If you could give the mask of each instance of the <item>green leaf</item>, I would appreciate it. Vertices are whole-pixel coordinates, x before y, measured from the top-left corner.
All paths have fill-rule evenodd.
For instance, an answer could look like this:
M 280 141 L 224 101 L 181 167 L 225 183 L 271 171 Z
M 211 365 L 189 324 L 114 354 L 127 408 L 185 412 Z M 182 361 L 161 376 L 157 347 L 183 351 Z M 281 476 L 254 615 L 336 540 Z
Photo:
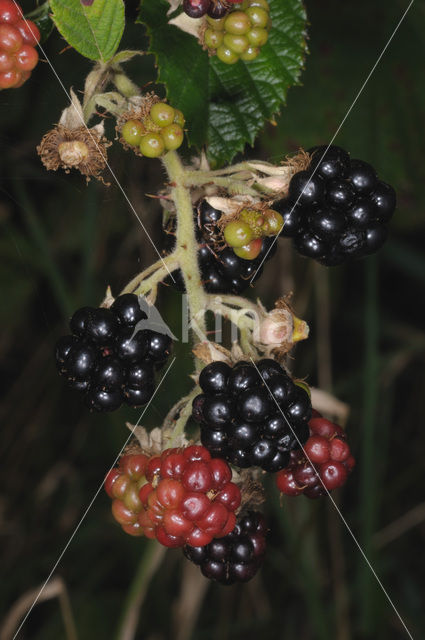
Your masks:
M 91 5 L 85 0 L 85 4 L 79 0 L 51 0 L 50 7 L 53 12 L 53 19 L 57 28 L 70 45 L 76 49 L 79 53 L 90 59 L 105 62 L 112 58 L 118 47 L 122 36 L 125 24 L 125 10 L 123 0 L 92 0 Z
M 306 17 L 302 2 L 298 0 L 269 0 L 272 26 L 267 44 L 262 48 L 260 56 L 254 61 L 245 63 L 240 61 L 234 65 L 227 65 L 203 51 L 195 38 L 168 23 L 166 13 L 170 4 L 165 0 L 143 0 L 139 18 L 147 27 L 150 38 L 150 52 L 155 54 L 158 67 L 158 80 L 166 85 L 168 98 L 171 104 L 184 112 L 188 125 L 189 142 L 199 147 L 208 143 L 208 156 L 213 166 L 229 163 L 236 153 L 243 150 L 246 143 L 252 144 L 267 120 L 272 119 L 285 101 L 288 88 L 298 83 L 306 51 L 305 33 Z

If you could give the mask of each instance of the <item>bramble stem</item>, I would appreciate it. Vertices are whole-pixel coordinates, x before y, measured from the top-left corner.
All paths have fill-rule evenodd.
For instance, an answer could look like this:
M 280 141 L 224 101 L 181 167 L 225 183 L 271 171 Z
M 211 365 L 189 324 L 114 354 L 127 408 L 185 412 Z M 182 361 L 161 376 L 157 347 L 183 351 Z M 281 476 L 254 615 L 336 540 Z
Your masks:
M 189 190 L 185 183 L 185 170 L 176 151 L 169 151 L 162 159 L 168 174 L 171 185 L 170 195 L 176 207 L 177 224 L 176 235 L 176 246 L 175 250 L 178 254 L 178 261 L 184 279 L 191 322 L 191 330 L 204 341 L 206 334 L 205 314 L 206 306 L 206 297 L 201 280 L 201 276 L 198 263 L 198 244 L 195 233 L 195 226 L 192 203 Z
M 154 289 L 156 294 L 157 285 L 163 280 L 175 269 L 179 267 L 179 262 L 178 253 L 175 251 L 162 259 L 158 260 L 136 276 L 128 283 L 120 293 L 120 295 L 127 293 L 135 293 L 136 295 L 140 295 L 148 293 Z

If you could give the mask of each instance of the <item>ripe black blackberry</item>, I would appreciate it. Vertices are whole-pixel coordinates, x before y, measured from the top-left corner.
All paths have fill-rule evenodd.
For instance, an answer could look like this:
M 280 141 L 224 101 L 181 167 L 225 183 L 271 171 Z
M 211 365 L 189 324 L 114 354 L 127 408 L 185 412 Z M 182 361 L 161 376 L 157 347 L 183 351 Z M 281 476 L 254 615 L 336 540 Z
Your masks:
M 238 257 L 230 247 L 219 249 L 214 248 L 214 236 L 218 231 L 216 224 L 222 215 L 221 211 L 210 206 L 206 201 L 202 201 L 194 212 L 196 224 L 197 239 L 199 243 L 198 260 L 205 289 L 208 293 L 219 293 L 239 295 L 249 287 L 252 278 L 254 283 L 261 275 L 263 270 L 262 262 L 270 259 L 276 252 L 276 244 L 274 237 L 263 237 L 263 246 L 257 258 L 253 260 L 248 260 Z M 182 292 L 186 291 L 180 270 L 176 270 L 172 273 L 175 283 L 167 278 L 167 283 L 171 284 Z M 173 236 L 174 231 L 172 227 L 169 231 L 167 245 L 171 245 L 170 241 Z M 172 246 L 166 246 L 167 252 Z
M 195 564 L 199 566 L 204 576 L 210 579 L 215 580 L 224 585 L 230 585 L 236 582 L 246 582 L 253 578 L 262 564 L 266 549 L 266 537 L 267 529 L 265 520 L 260 512 L 250 511 L 240 518 L 233 531 L 224 537 L 215 539 L 209 544 L 203 547 L 194 547 L 186 545 L 183 551 L 186 557 Z
M 133 294 L 125 294 L 117 298 L 109 309 L 84 307 L 76 311 L 69 322 L 72 334 L 60 338 L 56 346 L 56 362 L 60 375 L 66 377 L 70 387 L 82 393 L 89 408 L 99 411 L 114 411 L 124 402 L 133 407 L 140 407 L 149 401 L 154 391 L 154 369 L 163 365 L 170 353 L 172 341 L 169 336 L 146 328 L 137 330 L 135 325 L 148 317 L 141 308 L 137 296 Z
M 195 18 L 199 18 L 207 14 L 209 16 L 216 19 L 223 18 L 228 13 L 229 9 L 228 5 L 220 0 L 183 0 L 183 11 L 190 17 Z
M 384 244 L 387 236 L 387 224 L 393 215 L 396 204 L 396 194 L 391 186 L 379 180 L 375 171 L 371 165 L 361 160 L 351 159 L 346 151 L 336 146 L 327 147 L 323 146 L 308 150 L 312 156 L 311 163 L 307 170 L 296 173 L 291 180 L 288 191 L 288 197 L 274 204 L 273 208 L 283 215 L 285 222 L 280 235 L 291 237 L 298 252 L 305 256 L 313 258 L 327 266 L 339 265 L 350 259 L 362 257 L 375 252 Z
M 223 362 L 214 362 L 206 366 L 200 373 L 199 383 L 203 392 L 194 399 L 192 416 L 201 424 L 201 443 L 216 457 L 220 457 L 242 468 L 257 466 L 268 472 L 276 472 L 286 467 L 290 460 L 290 452 L 306 441 L 309 435 L 308 422 L 311 416 L 311 403 L 307 392 L 293 382 L 289 376 L 275 360 L 263 359 L 256 363 L 257 368 L 248 362 L 239 362 L 232 367 Z

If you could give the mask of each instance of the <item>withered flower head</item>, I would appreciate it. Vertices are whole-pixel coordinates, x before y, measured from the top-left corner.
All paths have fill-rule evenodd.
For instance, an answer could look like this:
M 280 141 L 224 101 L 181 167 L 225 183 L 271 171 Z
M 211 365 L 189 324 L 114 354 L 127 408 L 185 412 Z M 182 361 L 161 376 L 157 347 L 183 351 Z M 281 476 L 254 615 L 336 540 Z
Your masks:
M 99 125 L 89 129 L 84 126 L 71 129 L 59 123 L 43 137 L 37 151 L 45 167 L 49 170 L 55 171 L 62 167 L 67 174 L 72 169 L 77 169 L 89 181 L 91 177 L 97 178 L 106 184 L 101 175 L 107 164 L 107 149 L 111 144 L 103 135 L 103 127 Z

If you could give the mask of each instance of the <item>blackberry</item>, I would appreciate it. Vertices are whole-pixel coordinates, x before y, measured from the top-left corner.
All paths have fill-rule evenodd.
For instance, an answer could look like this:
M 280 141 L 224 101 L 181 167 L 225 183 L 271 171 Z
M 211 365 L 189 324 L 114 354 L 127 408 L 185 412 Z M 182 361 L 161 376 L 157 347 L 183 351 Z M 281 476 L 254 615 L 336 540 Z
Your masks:
M 341 427 L 322 417 L 318 412 L 314 411 L 313 416 L 308 425 L 308 430 L 310 434 L 304 445 L 303 450 L 292 451 L 290 463 L 287 467 L 279 472 L 276 477 L 276 484 L 282 493 L 291 496 L 296 496 L 302 493 L 309 498 L 317 498 L 332 490 L 344 485 L 355 464 L 355 460 L 346 441 L 345 434 Z
M 267 472 L 275 472 L 284 468 L 289 464 L 291 451 L 297 448 L 306 441 L 309 435 L 308 422 L 311 416 L 311 404 L 307 392 L 295 383 L 276 361 L 269 359 L 262 359 L 255 366 L 246 362 L 237 363 L 232 367 L 222 362 L 212 362 L 203 369 L 199 378 L 199 383 L 203 393 L 194 398 L 192 416 L 201 426 L 201 443 L 214 455 L 243 468 L 258 466 Z
M 123 402 L 133 407 L 143 406 L 150 400 L 154 391 L 154 369 L 163 365 L 170 353 L 172 342 L 169 336 L 146 328 L 138 329 L 136 324 L 148 318 L 139 303 L 137 296 L 133 294 L 124 294 L 116 299 L 110 309 L 85 307 L 77 310 L 70 320 L 71 335 L 63 336 L 56 344 L 55 357 L 59 373 L 66 378 L 69 386 L 83 395 L 86 405 L 91 409 L 99 411 L 112 411 L 118 408 Z
M 323 146 L 310 149 L 311 161 L 308 169 L 296 173 L 290 181 L 287 198 L 274 203 L 273 208 L 283 216 L 284 224 L 280 234 L 293 239 L 294 245 L 300 254 L 314 259 L 327 266 L 339 265 L 348 260 L 365 256 L 375 252 L 383 245 L 387 236 L 387 224 L 393 215 L 396 204 L 396 194 L 391 186 L 379 180 L 373 167 L 365 161 L 350 158 L 346 151 L 336 146 L 327 147 Z
M 239 519 L 232 532 L 221 538 L 216 539 L 205 546 L 199 547 L 186 545 L 183 550 L 184 555 L 192 562 L 199 566 L 204 576 L 225 585 L 229 585 L 239 582 L 246 582 L 253 578 L 263 562 L 266 549 L 266 537 L 267 529 L 264 517 L 258 512 L 250 511 Z
M 257 258 L 249 260 L 238 257 L 230 247 L 219 248 L 214 247 L 214 237 L 218 232 L 217 223 L 223 215 L 221 211 L 212 207 L 203 199 L 194 212 L 194 218 L 196 222 L 196 229 L 199 246 L 198 253 L 198 260 L 202 279 L 205 289 L 208 293 L 227 293 L 238 295 L 248 288 L 252 279 L 256 280 L 262 275 L 262 264 L 264 260 L 268 261 L 276 252 L 276 237 L 262 237 L 262 246 Z M 166 282 L 182 292 L 186 291 L 180 270 L 172 272 L 174 283 L 169 277 Z M 172 225 L 167 235 L 166 251 L 171 249 L 171 242 L 174 232 Z

